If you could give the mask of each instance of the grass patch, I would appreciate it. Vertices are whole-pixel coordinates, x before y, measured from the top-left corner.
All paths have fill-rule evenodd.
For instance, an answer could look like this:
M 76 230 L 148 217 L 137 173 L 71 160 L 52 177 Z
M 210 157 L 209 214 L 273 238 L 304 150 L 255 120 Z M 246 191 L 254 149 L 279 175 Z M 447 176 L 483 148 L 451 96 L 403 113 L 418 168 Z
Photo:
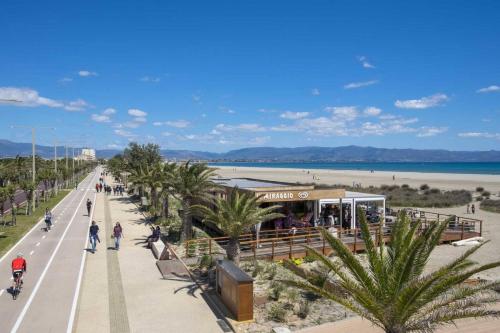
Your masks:
M 480 209 L 487 211 L 498 213 L 500 213 L 500 200 L 486 199 L 485 199 L 481 201 L 480 205 Z
M 65 197 L 70 192 L 67 190 L 60 190 L 57 195 L 47 200 L 47 202 L 43 202 L 35 209 L 34 214 L 27 216 L 22 208 L 20 209 L 17 216 L 17 226 L 0 226 L 0 257 L 4 254 L 21 238 L 44 216 L 46 206 L 51 208 L 51 209 Z M 11 217 L 9 213 L 5 217 L 6 221 L 10 221 Z

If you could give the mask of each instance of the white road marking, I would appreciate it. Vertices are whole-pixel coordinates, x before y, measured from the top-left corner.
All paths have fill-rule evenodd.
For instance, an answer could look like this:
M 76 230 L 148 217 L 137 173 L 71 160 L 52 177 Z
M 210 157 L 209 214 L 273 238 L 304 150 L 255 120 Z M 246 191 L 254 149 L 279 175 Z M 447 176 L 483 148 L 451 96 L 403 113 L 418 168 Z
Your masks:
M 34 254 L 35 251 L 33 249 L 30 253 L 30 256 Z
M 1 289 L 0 291 L 0 295 L 1 297 L 4 292 L 4 289 Z
M 16 333 L 18 330 L 30 306 L 40 287 L 43 280 L 60 247 L 69 229 L 72 224 L 85 197 L 83 195 L 80 201 L 76 208 L 70 221 L 67 225 L 53 252 L 39 278 L 28 300 L 23 308 L 14 325 L 10 333 Z
M 77 287 L 76 287 L 74 296 L 71 310 L 67 329 L 67 333 L 72 333 L 73 331 L 74 318 L 75 318 L 78 299 L 79 294 L 82 280 L 83 273 L 87 251 L 83 249 L 83 253 L 77 283 Z M 91 213 L 88 220 L 88 226 L 90 227 L 94 212 L 95 206 L 96 205 L 92 205 Z M 85 237 L 83 247 L 85 248 L 87 245 L 88 239 L 89 238 Z M 93 203 L 95 203 L 96 199 L 96 193 L 94 193 Z
M 40 242 L 39 242 L 36 244 L 37 248 L 40 244 Z

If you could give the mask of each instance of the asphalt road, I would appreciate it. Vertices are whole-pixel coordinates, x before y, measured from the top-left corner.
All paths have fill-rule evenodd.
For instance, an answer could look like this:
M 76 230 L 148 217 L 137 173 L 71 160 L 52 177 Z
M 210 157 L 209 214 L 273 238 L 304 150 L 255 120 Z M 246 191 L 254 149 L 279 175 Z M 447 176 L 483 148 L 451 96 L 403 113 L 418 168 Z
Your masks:
M 30 232 L 5 255 L 0 260 L 0 332 L 71 332 L 76 308 L 87 245 L 89 223 L 92 215 L 87 217 L 86 201 L 88 197 L 95 203 L 95 184 L 98 180 L 101 170 L 98 168 L 80 183 L 77 190 L 73 190 L 53 210 L 53 226 L 50 232 L 44 231 L 45 223 L 41 219 Z M 23 253 L 27 261 L 27 273 L 24 277 L 24 286 L 17 300 L 13 300 L 10 293 L 11 277 L 11 262 L 19 252 Z

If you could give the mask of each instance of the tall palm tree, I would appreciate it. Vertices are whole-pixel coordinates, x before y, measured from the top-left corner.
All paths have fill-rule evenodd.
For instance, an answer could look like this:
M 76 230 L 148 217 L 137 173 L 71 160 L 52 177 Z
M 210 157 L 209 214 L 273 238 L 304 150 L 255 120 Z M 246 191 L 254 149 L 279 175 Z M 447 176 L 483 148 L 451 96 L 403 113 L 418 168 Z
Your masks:
M 10 184 L 5 189 L 5 194 L 10 204 L 11 213 L 12 219 L 12 225 L 16 225 L 16 208 L 15 197 L 17 189 L 16 185 Z
M 249 193 L 243 193 L 238 188 L 234 188 L 229 194 L 227 198 L 223 198 L 219 196 L 212 202 L 214 207 L 210 207 L 202 205 L 194 205 L 192 209 L 203 217 L 204 221 L 215 224 L 221 231 L 229 237 L 229 239 L 226 251 L 228 259 L 239 265 L 240 259 L 240 243 L 239 238 L 241 234 L 250 230 L 251 227 L 259 223 L 265 222 L 276 218 L 283 217 L 283 214 L 274 212 L 281 206 L 277 205 L 270 206 L 262 209 L 258 201 L 259 197 Z
M 33 182 L 29 181 L 25 181 L 21 182 L 20 187 L 24 192 L 26 196 L 27 204 L 26 216 L 27 215 L 31 215 L 32 206 L 32 202 L 34 197 L 34 192 L 36 188 L 35 184 Z
M 314 283 L 317 277 L 312 272 L 307 282 L 287 280 L 286 284 L 310 291 L 341 304 L 389 333 L 401 333 L 414 331 L 423 332 L 432 332 L 440 325 L 452 323 L 459 318 L 498 317 L 500 312 L 487 306 L 500 299 L 492 289 L 499 286 L 499 282 L 482 282 L 474 286 L 463 284 L 467 280 L 476 274 L 492 268 L 500 266 L 500 261 L 480 266 L 469 259 L 484 243 L 470 249 L 450 263 L 430 273 L 424 273 L 424 269 L 434 248 L 439 244 L 442 235 L 450 220 L 433 224 L 421 232 L 421 221 L 413 222 L 404 214 L 400 215 L 392 231 L 389 244 L 376 246 L 371 236 L 364 214 L 361 214 L 361 233 L 366 247 L 367 263 L 363 264 L 359 257 L 352 254 L 342 241 L 323 230 L 322 234 L 334 251 L 339 260 L 333 261 L 312 248 L 308 247 L 309 252 L 325 266 L 337 275 L 335 280 L 342 295 L 323 288 Z
M 169 198 L 174 192 L 174 181 L 177 176 L 177 165 L 174 163 L 164 163 L 160 171 L 161 177 L 161 184 L 159 196 L 162 200 L 162 215 L 164 218 L 168 218 L 170 214 L 169 209 Z
M 145 177 L 144 167 L 140 167 L 130 170 L 130 174 L 129 179 L 132 184 L 138 191 L 140 197 L 144 196 L 144 187 L 146 186 Z
M 181 236 L 181 241 L 192 239 L 192 217 L 189 209 L 195 200 L 204 200 L 210 197 L 211 193 L 216 188 L 216 184 L 211 179 L 215 174 L 214 169 L 210 168 L 205 164 L 194 164 L 189 161 L 177 167 L 176 177 L 173 180 L 172 186 L 174 191 L 174 196 L 180 200 L 182 208 L 181 216 L 183 225 Z

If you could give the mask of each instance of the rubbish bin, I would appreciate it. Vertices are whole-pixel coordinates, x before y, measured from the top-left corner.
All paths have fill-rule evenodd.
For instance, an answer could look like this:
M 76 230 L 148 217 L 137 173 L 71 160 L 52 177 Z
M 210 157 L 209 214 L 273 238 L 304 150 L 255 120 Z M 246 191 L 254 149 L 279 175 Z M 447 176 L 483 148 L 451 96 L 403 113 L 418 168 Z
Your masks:
M 237 321 L 245 321 L 253 319 L 253 279 L 231 261 L 227 260 L 218 260 L 216 268 L 216 287 L 217 293 L 221 298 L 223 303 L 234 316 Z

